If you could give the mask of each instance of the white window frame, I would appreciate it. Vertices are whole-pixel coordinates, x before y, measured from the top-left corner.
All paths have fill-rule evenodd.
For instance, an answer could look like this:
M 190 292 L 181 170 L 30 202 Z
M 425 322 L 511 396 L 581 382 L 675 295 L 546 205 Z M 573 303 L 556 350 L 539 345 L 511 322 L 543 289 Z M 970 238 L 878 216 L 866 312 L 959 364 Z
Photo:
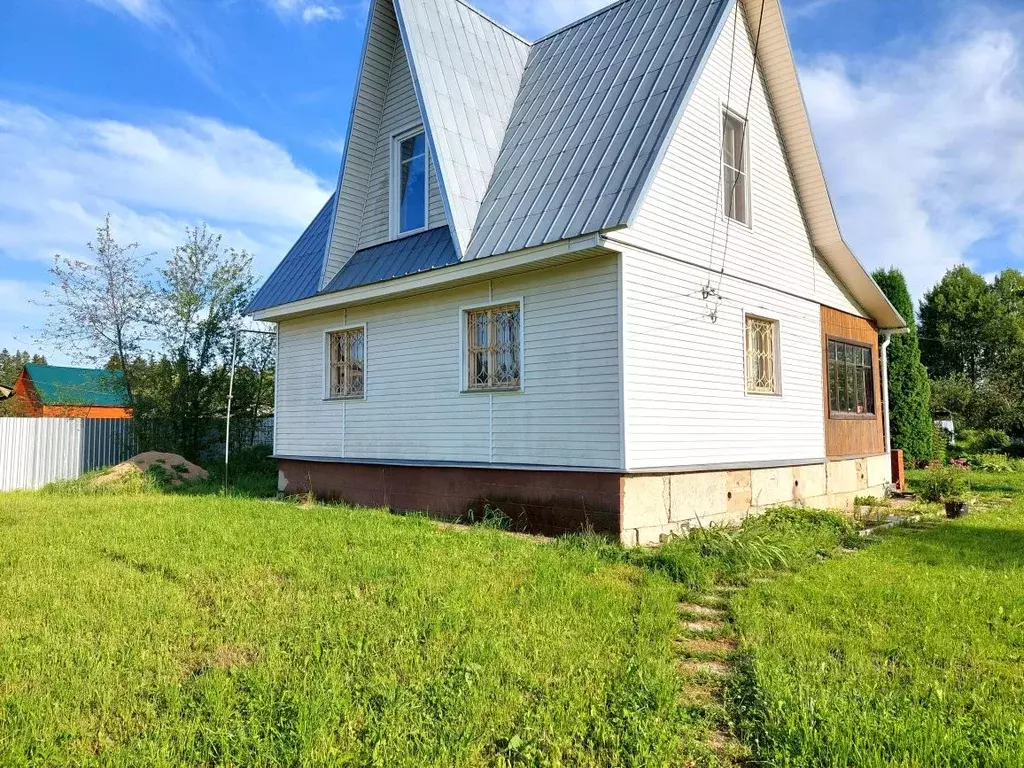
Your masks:
M 721 164 L 720 171 L 722 196 L 719 214 L 726 220 L 752 228 L 753 215 L 751 202 L 750 141 L 751 128 L 749 118 L 740 114 L 723 103 L 719 125 L 719 137 L 721 157 Z M 746 215 L 745 220 L 730 216 L 727 211 L 728 195 L 726 176 L 725 145 L 725 121 L 728 117 L 743 123 L 743 141 L 742 152 L 743 168 L 739 169 L 745 179 L 744 192 L 744 204 Z
M 323 379 L 323 401 L 328 402 L 360 402 L 366 400 L 368 387 L 369 356 L 367 327 L 366 323 L 358 323 L 325 329 L 323 337 L 322 365 Z M 361 395 L 331 396 L 331 338 L 333 334 L 346 332 L 355 330 L 361 330 L 363 334 L 363 390 Z
M 459 311 L 460 315 L 459 330 L 460 379 L 459 390 L 461 394 L 474 395 L 513 395 L 522 394 L 526 389 L 525 340 L 525 302 L 522 296 L 499 299 L 494 299 L 476 304 L 461 306 Z M 469 378 L 470 374 L 468 340 L 469 327 L 468 320 L 471 312 L 504 306 L 517 304 L 519 308 L 519 386 L 515 388 L 471 388 Z
M 389 192 L 389 227 L 390 239 L 395 239 L 426 231 L 429 227 L 430 189 L 430 179 L 431 157 L 429 143 L 426 136 L 425 126 L 417 124 L 392 135 L 390 147 Z M 400 202 L 399 195 L 400 187 L 401 153 L 401 143 L 420 134 L 424 136 L 425 175 L 424 212 L 424 223 L 423 227 L 406 231 L 400 231 Z
M 760 314 L 744 312 L 741 331 L 742 335 L 743 365 L 743 386 L 745 395 L 752 397 L 781 397 L 783 393 L 782 358 L 781 349 L 781 320 Z M 774 329 L 773 350 L 774 356 L 775 392 L 768 392 L 751 390 L 749 385 L 750 379 L 750 354 L 747 329 L 749 320 L 771 323 Z

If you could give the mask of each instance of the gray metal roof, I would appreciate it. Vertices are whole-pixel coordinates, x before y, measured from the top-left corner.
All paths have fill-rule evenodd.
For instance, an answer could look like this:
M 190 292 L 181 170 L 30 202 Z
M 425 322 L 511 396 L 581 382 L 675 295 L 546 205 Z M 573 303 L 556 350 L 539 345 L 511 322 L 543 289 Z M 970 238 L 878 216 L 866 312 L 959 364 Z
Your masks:
M 358 251 L 345 265 L 322 293 L 329 293 L 388 280 L 458 263 L 459 259 L 449 227 L 440 227 L 434 229 Z
M 396 0 L 395 7 L 431 143 L 459 254 L 465 252 L 498 157 L 530 52 L 531 45 L 466 4 L 455 0 Z
M 334 195 L 332 195 L 286 256 L 259 290 L 244 312 L 248 314 L 315 295 L 318 291 L 324 255 L 331 222 L 334 212 Z
M 627 224 L 665 149 L 693 84 L 732 4 L 731 0 L 624 0 L 538 42 L 533 47 L 499 159 L 481 209 L 467 257 L 474 258 L 499 254 Z

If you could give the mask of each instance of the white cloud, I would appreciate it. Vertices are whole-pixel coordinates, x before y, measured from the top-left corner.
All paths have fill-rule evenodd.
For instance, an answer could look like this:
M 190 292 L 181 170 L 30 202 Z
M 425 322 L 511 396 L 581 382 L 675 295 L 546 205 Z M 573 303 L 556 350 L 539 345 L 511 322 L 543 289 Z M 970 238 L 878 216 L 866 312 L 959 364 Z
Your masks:
M 113 11 L 126 13 L 141 22 L 151 25 L 166 23 L 169 19 L 163 6 L 161 0 L 88 0 L 91 4 Z
M 1014 243 L 1024 243 L 1024 18 L 974 7 L 951 21 L 948 31 L 907 57 L 877 55 L 856 59 L 821 58 L 801 71 L 802 83 L 839 216 L 850 244 L 869 267 L 897 265 L 906 272 L 912 291 L 919 296 L 940 278 L 945 269 L 968 258 L 971 247 L 992 237 L 1010 243 L 1006 256 L 1008 262 Z
M 844 0 L 803 0 L 802 2 L 790 4 L 784 9 L 787 20 L 798 20 L 810 18 L 816 16 L 823 11 Z
M 321 2 L 317 0 L 268 0 L 269 4 L 282 18 L 297 18 L 308 24 L 323 21 L 330 21 L 344 19 L 351 8 L 351 4 L 342 6 L 329 2 Z
M 330 185 L 297 165 L 285 150 L 250 130 L 204 118 L 181 116 L 158 123 L 141 124 L 50 114 L 29 106 L 0 101 L 0 235 L 0 253 L 9 258 L 49 261 L 55 252 L 81 256 L 103 216 L 110 211 L 118 238 L 123 242 L 138 241 L 145 250 L 163 253 L 181 240 L 185 225 L 206 221 L 224 236 L 224 244 L 253 251 L 259 271 L 266 275 L 320 208 L 330 193 Z

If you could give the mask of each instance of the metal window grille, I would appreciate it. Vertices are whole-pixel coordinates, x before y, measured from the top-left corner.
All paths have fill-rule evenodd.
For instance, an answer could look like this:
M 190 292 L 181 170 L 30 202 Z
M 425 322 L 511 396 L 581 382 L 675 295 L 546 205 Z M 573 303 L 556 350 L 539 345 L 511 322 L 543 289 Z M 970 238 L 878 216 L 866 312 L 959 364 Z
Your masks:
M 746 130 L 747 122 L 725 111 L 723 118 L 723 158 L 724 214 L 730 218 L 746 224 L 749 220 L 747 185 Z
M 873 351 L 871 347 L 830 339 L 827 344 L 827 370 L 829 389 L 829 404 L 831 413 L 838 415 L 875 415 L 875 401 Z
M 468 385 L 470 390 L 513 390 L 520 388 L 520 307 L 516 303 L 467 312 L 468 344 Z
M 777 329 L 777 322 L 749 316 L 746 320 L 747 373 L 747 392 L 755 394 L 778 394 L 777 355 L 776 347 Z
M 333 399 L 352 398 L 360 398 L 364 396 L 365 369 L 365 331 L 361 328 L 346 330 L 329 333 L 329 374 L 330 378 L 329 397 Z

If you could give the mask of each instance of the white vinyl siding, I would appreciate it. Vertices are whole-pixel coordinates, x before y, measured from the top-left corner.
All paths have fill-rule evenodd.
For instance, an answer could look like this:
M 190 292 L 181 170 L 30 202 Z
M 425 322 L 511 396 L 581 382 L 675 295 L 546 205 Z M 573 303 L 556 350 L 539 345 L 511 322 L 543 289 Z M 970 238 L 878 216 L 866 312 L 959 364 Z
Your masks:
M 692 94 L 634 225 L 614 237 L 663 254 L 678 257 L 698 266 L 704 266 L 830 305 L 840 300 L 839 310 L 849 311 L 841 289 L 817 265 L 768 98 L 759 73 L 755 77 L 748 110 L 747 98 L 753 59 L 750 35 L 740 12 L 733 49 L 733 18 L 728 19 Z M 748 226 L 727 218 L 723 212 L 723 110 L 747 118 Z M 730 94 L 730 62 L 733 58 Z
M 403 299 L 286 321 L 280 324 L 276 453 L 294 456 L 539 465 L 586 468 L 617 468 L 621 466 L 618 270 L 617 258 L 608 256 Z M 462 392 L 462 319 L 466 308 L 522 301 L 523 323 L 522 391 L 486 394 Z M 323 333 L 331 328 L 366 324 L 367 352 L 365 400 L 357 402 L 323 402 Z
M 388 205 L 390 141 L 393 134 L 423 122 L 415 95 L 406 53 L 401 41 L 393 8 L 390 3 L 374 3 L 366 54 L 363 62 L 337 208 L 324 283 L 329 282 L 356 250 L 386 241 L 389 236 Z M 428 227 L 444 226 L 447 222 L 433 163 L 429 169 L 430 212 Z
M 820 460 L 825 457 L 819 305 L 810 300 L 804 300 L 740 280 L 723 278 L 716 322 L 707 317 L 710 306 L 702 299 L 701 290 L 708 276 L 704 270 L 643 252 L 626 252 L 624 278 L 626 423 L 628 468 L 633 470 L 679 467 Z M 778 377 L 785 384 L 780 396 L 762 397 L 747 395 L 744 322 L 747 314 L 778 318 Z

